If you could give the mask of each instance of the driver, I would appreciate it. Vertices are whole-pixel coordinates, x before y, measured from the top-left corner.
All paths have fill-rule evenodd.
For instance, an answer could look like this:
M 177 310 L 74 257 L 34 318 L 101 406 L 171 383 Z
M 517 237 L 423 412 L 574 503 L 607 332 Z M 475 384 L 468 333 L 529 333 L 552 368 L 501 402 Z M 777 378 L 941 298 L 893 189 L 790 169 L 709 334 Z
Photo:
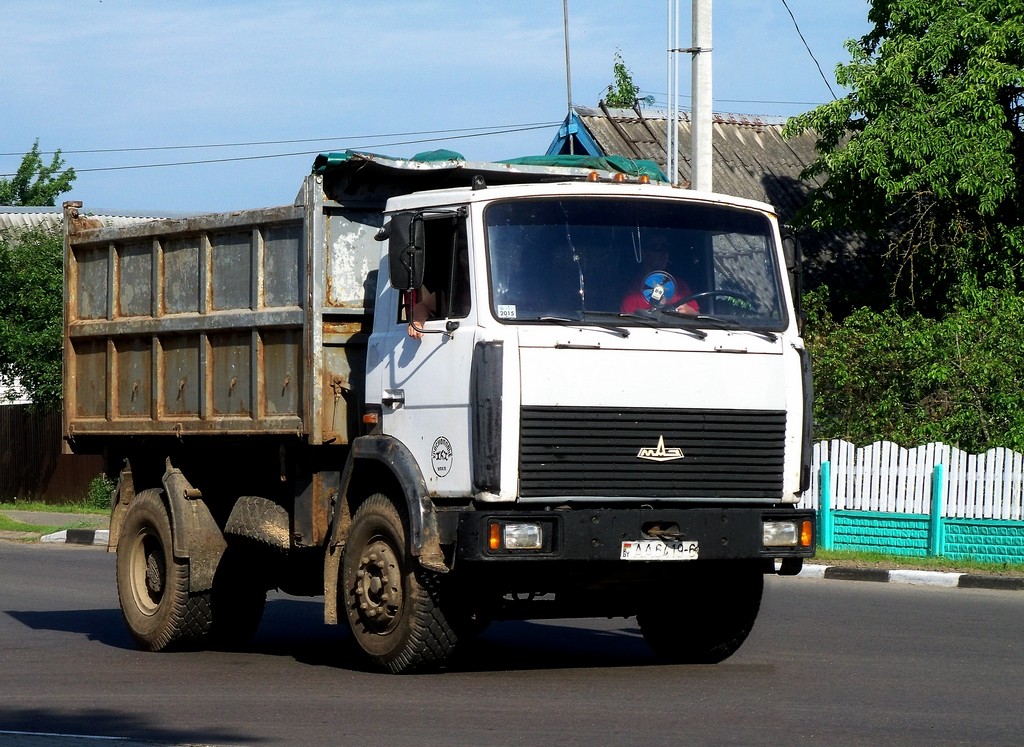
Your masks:
M 650 247 L 644 248 L 641 257 L 641 272 L 621 302 L 620 311 L 624 313 L 635 313 L 653 308 L 673 309 L 681 313 L 695 315 L 700 312 L 699 304 L 693 300 L 683 303 L 678 303 L 693 293 L 684 280 L 673 278 L 667 271 L 669 253 L 666 241 L 660 238 L 650 242 Z

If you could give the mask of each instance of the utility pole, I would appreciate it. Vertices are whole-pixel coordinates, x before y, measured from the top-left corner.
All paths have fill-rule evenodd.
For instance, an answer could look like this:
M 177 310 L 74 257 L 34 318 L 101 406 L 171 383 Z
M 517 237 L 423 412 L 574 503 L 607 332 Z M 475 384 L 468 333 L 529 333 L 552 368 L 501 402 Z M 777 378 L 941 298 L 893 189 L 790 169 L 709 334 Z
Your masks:
M 569 149 L 570 155 L 574 155 L 574 147 L 572 127 L 572 117 L 573 111 L 571 85 L 570 51 L 569 38 L 568 0 L 563 0 L 564 39 L 565 47 L 566 84 L 567 94 L 567 108 L 568 112 L 567 119 Z
M 679 179 L 679 156 L 678 149 L 679 105 L 678 78 L 678 56 L 681 51 L 678 41 L 679 31 L 679 0 L 667 0 L 667 94 L 668 98 L 667 113 L 666 170 L 671 186 L 677 186 Z
M 712 0 L 692 0 L 692 48 L 686 51 L 692 55 L 691 83 L 692 93 L 691 134 L 691 183 L 694 190 L 712 191 L 712 57 Z

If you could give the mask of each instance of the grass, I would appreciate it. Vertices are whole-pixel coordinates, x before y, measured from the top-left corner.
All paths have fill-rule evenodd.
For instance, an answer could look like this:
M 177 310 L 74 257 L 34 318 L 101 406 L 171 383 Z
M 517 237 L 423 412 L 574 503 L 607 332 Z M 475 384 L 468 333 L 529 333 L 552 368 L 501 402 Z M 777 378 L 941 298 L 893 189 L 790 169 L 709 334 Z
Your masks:
M 109 509 L 99 509 L 85 502 L 62 504 L 52 504 L 35 501 L 18 500 L 13 502 L 7 501 L 0 502 L 0 510 L 10 510 L 78 514 L 103 514 L 108 513 Z
M 5 510 L 11 510 L 84 515 L 100 513 L 107 513 L 85 503 L 78 503 L 59 505 L 49 504 L 36 501 L 17 501 L 15 502 L 0 502 L 0 531 L 10 531 L 42 535 L 51 533 L 63 529 L 85 527 L 90 523 L 85 521 L 70 524 L 58 522 L 53 524 L 29 524 L 17 521 L 8 517 L 1 512 Z
M 917 557 L 845 550 L 823 550 L 819 547 L 814 558 L 807 562 L 822 565 L 835 565 L 864 568 L 906 569 L 1007 576 L 1024 576 L 1024 563 L 1004 563 L 942 557 Z

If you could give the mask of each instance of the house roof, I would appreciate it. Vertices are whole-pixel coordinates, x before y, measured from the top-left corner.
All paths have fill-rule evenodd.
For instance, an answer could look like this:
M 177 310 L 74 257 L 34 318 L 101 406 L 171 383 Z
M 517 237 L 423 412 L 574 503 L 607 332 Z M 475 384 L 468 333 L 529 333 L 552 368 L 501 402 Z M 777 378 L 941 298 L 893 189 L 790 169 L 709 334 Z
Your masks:
M 775 207 L 783 221 L 788 221 L 806 201 L 810 187 L 818 185 L 800 180 L 800 174 L 816 157 L 816 134 L 807 132 L 788 140 L 782 138 L 783 118 L 736 114 L 713 114 L 712 148 L 712 178 L 714 191 L 770 203 Z M 568 153 L 571 136 L 574 152 L 597 156 L 612 155 L 651 160 L 667 170 L 666 146 L 668 121 L 665 111 L 609 108 L 602 103 L 598 108 L 576 106 L 549 148 L 548 154 Z M 691 176 L 690 152 L 691 124 L 688 112 L 681 112 L 679 120 L 679 183 L 687 184 Z
M 18 230 L 34 228 L 42 225 L 57 226 L 63 218 L 62 208 L 57 206 L 32 207 L 16 206 L 0 206 L 0 231 L 13 229 Z M 120 226 L 157 218 L 182 217 L 183 213 L 174 213 L 163 211 L 148 211 L 144 212 L 100 209 L 88 209 L 88 216 L 102 220 L 105 226 Z
M 23 404 L 31 404 L 31 400 L 28 394 L 22 386 L 19 379 L 15 377 L 0 377 L 0 406 L 6 405 Z
M 774 206 L 783 224 L 791 223 L 799 210 L 807 203 L 810 191 L 821 185 L 822 181 L 801 179 L 801 174 L 817 157 L 817 134 L 810 130 L 787 140 L 782 137 L 785 119 L 776 117 L 715 113 L 713 117 L 712 140 L 712 179 L 714 191 L 769 203 Z M 597 108 L 574 106 L 549 147 L 548 154 L 572 152 L 595 156 L 620 155 L 628 158 L 652 160 L 667 172 L 666 146 L 668 121 L 665 111 L 609 108 L 602 102 Z M 803 250 L 805 275 L 810 287 L 823 283 L 841 291 L 832 297 L 842 296 L 841 304 L 852 308 L 878 292 L 868 266 L 879 253 L 876 248 L 867 252 L 865 236 L 845 231 L 817 231 L 805 229 L 800 232 Z M 691 121 L 688 113 L 680 112 L 678 135 L 678 183 L 688 187 L 691 174 Z

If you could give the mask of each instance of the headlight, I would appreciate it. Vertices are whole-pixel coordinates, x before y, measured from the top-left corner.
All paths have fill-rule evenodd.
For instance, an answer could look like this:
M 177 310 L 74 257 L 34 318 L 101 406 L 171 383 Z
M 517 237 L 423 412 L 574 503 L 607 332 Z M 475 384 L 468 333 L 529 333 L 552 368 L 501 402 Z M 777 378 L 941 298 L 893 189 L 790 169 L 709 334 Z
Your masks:
M 488 540 L 488 546 L 491 551 L 508 550 L 541 550 L 544 546 L 544 534 L 542 525 L 538 523 L 513 523 L 493 522 L 489 525 Z
M 774 547 L 811 547 L 813 542 L 813 524 L 808 518 L 803 520 L 783 521 L 764 521 L 763 526 L 763 546 L 767 548 Z
M 799 531 L 797 522 L 793 521 L 768 521 L 763 523 L 763 545 L 766 547 L 794 547 L 798 545 L 799 537 Z

